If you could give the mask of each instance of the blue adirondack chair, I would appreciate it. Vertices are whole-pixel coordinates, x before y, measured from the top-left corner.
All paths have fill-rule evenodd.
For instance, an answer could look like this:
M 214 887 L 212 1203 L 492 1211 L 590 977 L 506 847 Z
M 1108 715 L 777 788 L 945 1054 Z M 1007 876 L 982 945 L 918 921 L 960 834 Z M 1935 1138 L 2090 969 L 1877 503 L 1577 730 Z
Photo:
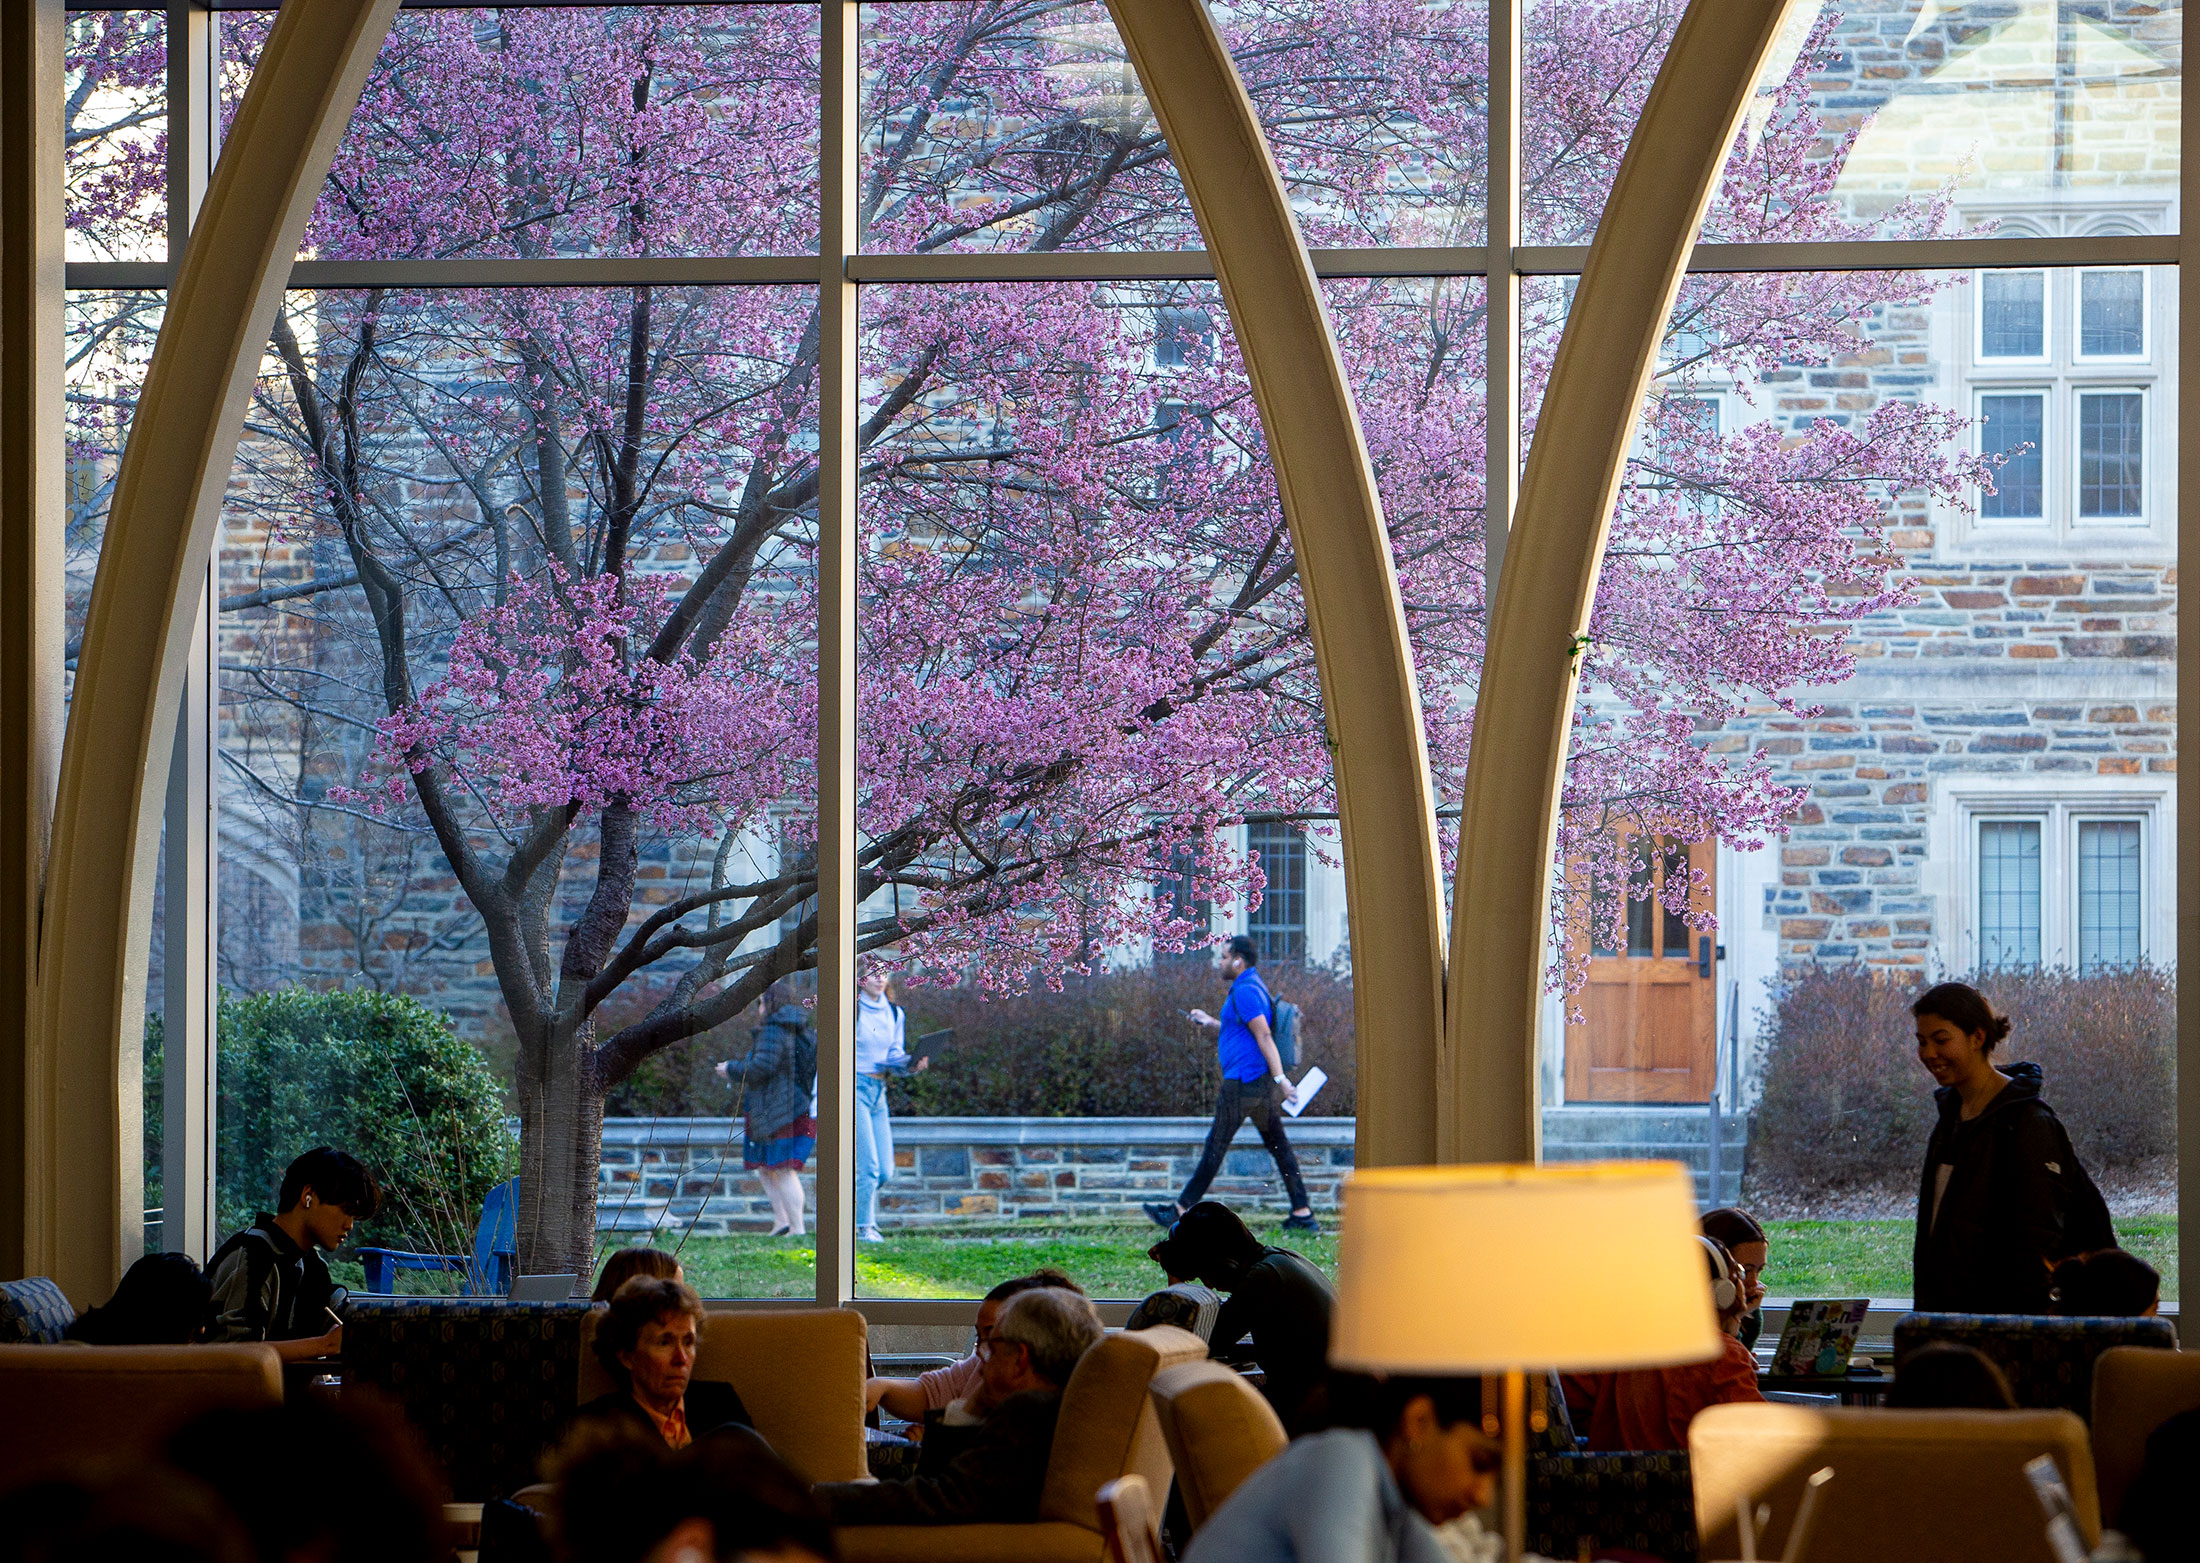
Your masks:
M 471 1255 L 425 1254 L 370 1247 L 358 1251 L 364 1267 L 366 1292 L 380 1294 L 394 1292 L 397 1273 L 409 1270 L 461 1273 L 466 1296 L 507 1296 L 511 1290 L 516 1260 L 516 1178 L 494 1187 L 486 1196 Z

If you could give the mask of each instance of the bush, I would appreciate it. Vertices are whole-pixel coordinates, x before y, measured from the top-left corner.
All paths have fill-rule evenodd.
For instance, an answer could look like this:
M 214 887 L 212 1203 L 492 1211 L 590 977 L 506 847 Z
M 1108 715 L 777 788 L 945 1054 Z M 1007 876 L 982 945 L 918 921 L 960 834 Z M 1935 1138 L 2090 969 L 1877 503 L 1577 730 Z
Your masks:
M 988 998 L 971 989 L 911 988 L 905 995 L 909 1036 L 951 1027 L 955 1036 L 924 1074 L 898 1077 L 891 1087 L 894 1112 L 909 1116 L 1204 1116 L 1211 1112 L 1218 1078 L 1214 1033 L 1195 1027 L 1182 1012 L 1195 1006 L 1216 1012 L 1226 992 L 1224 981 L 1205 961 L 1163 961 L 1150 967 L 1065 979 L 1063 990 Z M 744 1052 L 760 1017 L 752 1011 L 717 1032 L 658 1053 L 608 1095 L 605 1113 L 612 1116 L 717 1116 L 742 1111 L 736 1091 L 710 1072 L 715 1061 Z M 1352 994 L 1350 978 L 1319 967 L 1283 966 L 1266 973 L 1274 993 L 1301 1006 L 1299 1073 L 1317 1063 L 1331 1076 L 1314 1109 L 1322 1116 L 1349 1116 L 1355 1111 Z
M 1767 1018 L 1763 1086 L 1751 1152 L 1752 1172 L 1794 1187 L 1895 1183 L 1915 1179 L 1936 1116 L 1931 1081 L 1916 1061 L 1911 1003 L 1930 982 L 1922 977 L 1895 977 L 1856 966 L 1800 969 L 1775 988 Z M 1974 982 L 2014 1024 L 1996 1060 L 2034 1062 L 2044 1070 L 2044 1095 L 2068 1129 L 2082 1161 L 2094 1173 L 2176 1150 L 2175 983 L 2172 975 L 2156 967 L 2082 974 L 2054 967 L 2026 973 L 2000 970 L 1957 979 Z
M 222 994 L 219 1008 L 218 1089 L 220 1144 L 217 1190 L 224 1232 L 240 1228 L 274 1201 L 285 1168 L 299 1153 L 323 1143 L 349 1152 L 368 1164 L 385 1191 L 381 1213 L 355 1230 L 354 1242 L 425 1251 L 468 1253 L 486 1193 L 517 1171 L 517 1145 L 506 1123 L 501 1084 L 479 1052 L 456 1035 L 447 1016 L 410 998 L 371 992 L 288 989 L 254 995 Z
M 1062 991 L 987 998 L 970 989 L 914 989 L 908 997 L 910 1035 L 950 1027 L 955 1036 L 925 1074 L 901 1077 L 893 1087 L 895 1111 L 912 1116 L 1204 1116 L 1212 1111 L 1218 1079 L 1214 1033 L 1195 1026 L 1182 1012 L 1197 1006 L 1216 1013 L 1227 991 L 1223 979 L 1203 961 L 1162 961 L 1151 967 L 1066 979 Z M 1297 1076 L 1316 1063 L 1331 1076 L 1314 1109 L 1320 1116 L 1350 1116 L 1356 1109 L 1352 991 L 1349 978 L 1318 967 L 1287 966 L 1264 972 L 1276 996 L 1301 1006 Z

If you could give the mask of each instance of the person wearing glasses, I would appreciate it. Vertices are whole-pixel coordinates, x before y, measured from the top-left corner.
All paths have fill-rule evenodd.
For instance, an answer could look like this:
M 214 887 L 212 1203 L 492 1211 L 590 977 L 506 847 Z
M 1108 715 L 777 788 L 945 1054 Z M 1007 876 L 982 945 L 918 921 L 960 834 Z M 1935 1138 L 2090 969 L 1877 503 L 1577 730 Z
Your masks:
M 993 1334 L 980 1346 L 981 1395 L 990 1408 L 965 1445 L 940 1468 L 904 1480 L 821 1484 L 815 1489 L 836 1526 L 992 1523 L 1025 1524 L 1037 1517 L 1065 1387 L 1081 1358 L 1104 1334 L 1092 1303 L 1080 1293 L 1057 1287 L 1039 1287 L 1011 1297 L 1001 1311 Z
M 927 1424 L 957 1402 L 965 1402 L 965 1409 L 983 1415 L 983 1404 L 969 1405 L 969 1398 L 982 1387 L 982 1349 L 997 1329 L 1000 1313 L 1010 1298 L 1030 1290 L 1051 1286 L 1085 1296 L 1083 1288 L 1063 1271 L 1053 1267 L 1046 1267 L 1003 1281 L 988 1291 L 977 1309 L 974 1348 L 968 1356 L 948 1366 L 926 1372 L 913 1379 L 873 1377 L 866 1381 L 867 1409 L 875 1409 L 906 1422 Z

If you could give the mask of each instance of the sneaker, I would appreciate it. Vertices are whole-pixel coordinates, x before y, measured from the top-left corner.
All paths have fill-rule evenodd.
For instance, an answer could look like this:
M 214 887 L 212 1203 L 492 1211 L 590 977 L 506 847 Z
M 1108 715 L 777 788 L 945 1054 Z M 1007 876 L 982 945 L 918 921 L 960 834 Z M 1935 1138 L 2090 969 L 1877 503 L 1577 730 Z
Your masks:
M 1311 1212 L 1303 1214 L 1291 1214 L 1282 1224 L 1282 1230 L 1312 1233 L 1319 1233 L 1322 1229 L 1318 1220 Z
M 859 1241 L 880 1242 L 884 1240 L 883 1235 L 879 1228 L 875 1226 L 859 1228 L 857 1235 Z
M 1141 1207 L 1149 1218 L 1165 1230 L 1172 1229 L 1180 1218 L 1181 1213 L 1174 1202 L 1147 1202 Z

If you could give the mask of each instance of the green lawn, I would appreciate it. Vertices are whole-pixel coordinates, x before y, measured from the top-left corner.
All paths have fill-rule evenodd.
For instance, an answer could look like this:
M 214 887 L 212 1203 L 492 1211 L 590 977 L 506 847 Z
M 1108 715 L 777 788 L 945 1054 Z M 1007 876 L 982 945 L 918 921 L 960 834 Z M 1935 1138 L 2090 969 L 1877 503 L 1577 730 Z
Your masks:
M 1765 1282 L 1769 1294 L 1778 1297 L 1833 1297 L 1859 1294 L 1883 1298 L 1907 1296 L 1910 1288 L 1910 1260 L 1914 1223 L 1908 1220 L 1767 1222 L 1771 1243 Z M 2162 1274 L 2164 1300 L 2177 1298 L 2176 1252 L 2177 1218 L 2171 1215 L 2116 1219 L 2115 1225 L 2123 1246 L 2149 1262 Z
M 1150 1226 L 1079 1224 L 910 1232 L 858 1247 L 858 1294 L 869 1297 L 972 1298 L 1002 1278 L 1044 1265 L 1061 1267 L 1099 1297 L 1136 1298 L 1164 1283 L 1163 1275 L 1144 1253 L 1160 1233 Z M 1912 1223 L 1905 1220 L 1769 1221 L 1772 1246 L 1765 1284 L 1774 1297 L 1907 1296 Z M 689 1238 L 680 1253 L 690 1279 L 706 1296 L 806 1299 L 814 1296 L 815 1240 L 739 1236 Z M 2124 1247 L 2153 1263 L 2163 1276 L 2165 1300 L 2176 1299 L 2176 1216 L 2117 1219 Z M 1256 1234 L 1295 1249 L 1333 1274 L 1337 1244 L 1333 1230 L 1316 1237 L 1281 1233 L 1275 1220 L 1255 1220 Z M 406 1277 L 427 1290 L 429 1277 Z
M 965 1298 L 979 1296 L 1001 1279 L 1048 1264 L 1065 1270 L 1097 1297 L 1136 1298 L 1165 1284 L 1165 1277 L 1144 1251 L 1162 1235 L 1156 1226 L 1073 1225 L 1027 1226 L 889 1235 L 883 1242 L 860 1244 L 857 1255 L 858 1295 L 876 1297 Z M 766 1297 L 814 1296 L 815 1240 L 743 1236 L 690 1238 L 680 1254 L 692 1282 L 707 1295 Z M 1254 1229 L 1264 1240 L 1287 1243 L 1327 1271 L 1335 1271 L 1335 1235 L 1279 1234 L 1276 1221 L 1254 1221 Z

